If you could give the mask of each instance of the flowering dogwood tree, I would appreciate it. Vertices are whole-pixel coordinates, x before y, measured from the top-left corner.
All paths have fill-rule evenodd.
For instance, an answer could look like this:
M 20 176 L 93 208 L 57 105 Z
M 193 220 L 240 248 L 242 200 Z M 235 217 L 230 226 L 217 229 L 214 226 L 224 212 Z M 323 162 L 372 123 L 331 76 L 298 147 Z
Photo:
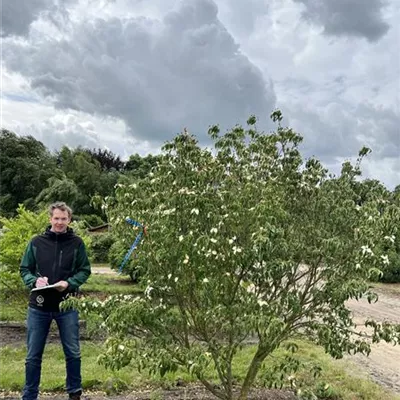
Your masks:
M 108 350 L 101 361 L 113 369 L 129 364 L 133 356 L 139 367 L 162 373 L 183 367 L 199 379 L 213 394 L 222 399 L 232 399 L 237 392 L 240 399 L 246 399 L 264 360 L 282 344 L 300 332 L 323 347 L 332 357 L 340 358 L 345 353 L 369 353 L 370 345 L 353 322 L 346 301 L 366 296 L 369 301 L 377 301 L 377 296 L 369 290 L 368 282 L 388 260 L 380 249 L 390 247 L 399 225 L 399 209 L 376 198 L 358 205 L 354 199 L 353 184 L 359 173 L 359 163 L 368 150 L 363 149 L 355 166 L 345 163 L 340 177 L 331 177 L 316 158 L 303 160 L 298 148 L 302 138 L 291 129 L 282 127 L 280 111 L 271 115 L 278 125 L 275 133 L 266 134 L 256 131 L 256 117 L 249 118 L 247 130 L 239 126 L 222 135 L 216 126 L 210 128 L 209 134 L 214 143 L 213 150 L 201 148 L 193 136 L 183 133 L 165 145 L 158 165 L 149 176 L 132 184 L 121 184 L 116 190 L 116 197 L 104 205 L 116 232 L 129 245 L 135 234 L 124 221 L 128 216 L 148 225 L 148 233 L 137 251 L 134 263 L 140 268 L 146 288 L 143 296 L 112 296 L 102 303 L 86 300 L 77 305 L 80 309 L 95 311 L 103 317 L 103 323 L 109 333 Z M 235 392 L 232 365 L 233 357 L 249 338 L 256 338 L 257 347 L 244 379 Z M 371 327 L 374 341 L 384 340 L 395 343 L 399 340 L 399 328 L 388 324 L 365 321 Z M 206 371 L 211 365 L 215 368 L 221 383 L 217 386 L 206 379 Z

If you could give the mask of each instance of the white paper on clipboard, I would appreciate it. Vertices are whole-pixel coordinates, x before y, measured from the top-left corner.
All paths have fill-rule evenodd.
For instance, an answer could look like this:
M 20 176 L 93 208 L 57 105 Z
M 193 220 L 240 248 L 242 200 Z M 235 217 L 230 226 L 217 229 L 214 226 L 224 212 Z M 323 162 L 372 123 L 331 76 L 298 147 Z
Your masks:
M 62 286 L 60 283 L 55 283 L 57 284 L 48 285 L 41 287 L 37 287 L 32 289 L 31 292 L 43 290 L 55 288 Z

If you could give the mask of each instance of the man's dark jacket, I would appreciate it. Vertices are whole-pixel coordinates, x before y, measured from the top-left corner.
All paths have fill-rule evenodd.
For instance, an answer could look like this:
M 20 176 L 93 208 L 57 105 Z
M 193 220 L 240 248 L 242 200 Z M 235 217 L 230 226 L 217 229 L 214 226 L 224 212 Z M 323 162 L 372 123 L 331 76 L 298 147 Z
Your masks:
M 31 292 L 29 302 L 29 306 L 46 311 L 59 311 L 59 304 L 68 294 L 77 292 L 78 287 L 84 283 L 91 274 L 90 263 L 87 256 L 85 246 L 81 238 L 75 235 L 72 229 L 69 227 L 65 233 L 58 234 L 50 230 L 50 226 L 44 233 L 33 238 L 28 245 L 22 260 L 20 268 L 20 274 L 26 286 L 30 289 L 35 287 L 36 280 L 41 276 L 48 277 L 48 283 L 53 284 L 61 280 L 67 281 L 69 285 L 65 291 L 59 292 L 55 289 L 48 289 Z

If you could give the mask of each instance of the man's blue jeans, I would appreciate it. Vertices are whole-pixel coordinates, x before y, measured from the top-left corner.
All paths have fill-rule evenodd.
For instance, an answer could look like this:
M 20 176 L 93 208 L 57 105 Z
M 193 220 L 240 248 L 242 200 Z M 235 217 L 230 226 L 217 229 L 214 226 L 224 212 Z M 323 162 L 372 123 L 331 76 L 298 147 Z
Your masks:
M 52 320 L 56 321 L 58 327 L 66 361 L 66 388 L 68 393 L 74 393 L 81 390 L 81 361 L 79 339 L 79 321 L 78 312 L 74 310 L 70 310 L 63 312 L 51 312 L 43 311 L 29 307 L 27 319 L 27 346 L 26 369 L 26 377 L 22 400 L 36 400 L 38 396 L 41 372 L 42 356 Z

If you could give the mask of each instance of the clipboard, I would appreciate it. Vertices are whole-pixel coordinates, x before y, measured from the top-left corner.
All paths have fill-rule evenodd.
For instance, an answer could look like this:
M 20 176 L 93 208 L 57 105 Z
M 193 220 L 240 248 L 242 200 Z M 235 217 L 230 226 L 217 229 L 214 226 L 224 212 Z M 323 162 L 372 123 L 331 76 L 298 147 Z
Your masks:
M 31 289 L 31 292 L 39 291 L 49 289 L 61 287 L 62 285 L 55 283 L 57 284 L 47 285 L 42 287 L 38 287 Z

